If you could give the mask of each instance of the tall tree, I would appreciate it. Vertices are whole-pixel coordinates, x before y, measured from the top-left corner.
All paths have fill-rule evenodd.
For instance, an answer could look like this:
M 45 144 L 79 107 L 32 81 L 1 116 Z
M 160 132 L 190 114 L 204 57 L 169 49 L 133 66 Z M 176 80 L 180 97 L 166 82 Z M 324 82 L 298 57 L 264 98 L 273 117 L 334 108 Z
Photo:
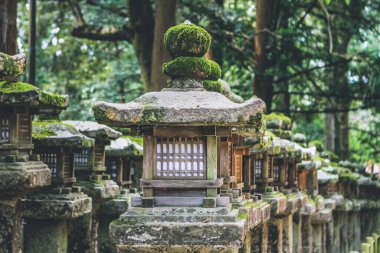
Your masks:
M 271 65 L 270 61 L 268 57 L 268 42 L 270 34 L 272 30 L 274 7 L 275 0 L 256 0 L 256 16 L 255 39 L 255 54 L 254 58 L 255 66 L 255 74 L 253 88 L 254 94 L 258 97 L 264 100 L 267 108 L 267 112 L 271 111 L 271 106 L 273 94 L 273 76 L 268 73 L 268 69 Z
M 154 31 L 153 50 L 152 55 L 151 78 L 151 83 L 150 90 L 160 90 L 165 87 L 168 77 L 162 73 L 162 65 L 164 62 L 168 62 L 171 58 L 164 46 L 163 39 L 164 34 L 169 27 L 175 25 L 176 21 L 176 0 L 156 0 L 156 9 Z
M 17 38 L 17 0 L 0 0 L 0 52 L 4 52 L 11 55 L 18 53 Z
M 94 5 L 104 10 L 123 17 L 128 20 L 124 25 L 120 26 L 105 24 L 95 26 L 87 23 L 81 9 L 80 3 L 76 0 L 69 0 L 76 23 L 72 33 L 75 37 L 85 38 L 93 40 L 114 41 L 127 41 L 133 44 L 137 58 L 139 62 L 141 70 L 141 77 L 146 90 L 158 90 L 166 86 L 166 79 L 161 73 L 161 63 L 169 58 L 162 44 L 163 32 L 170 26 L 175 24 L 176 0 L 156 0 L 156 14 L 155 18 L 150 0 L 131 0 L 127 2 L 127 13 L 118 9 L 112 8 L 95 1 L 87 1 L 88 4 Z M 154 55 L 159 53 L 159 56 Z
M 328 7 L 320 0 L 320 5 L 324 13 L 326 20 L 326 40 L 327 62 L 332 61 L 340 61 L 342 62 L 326 69 L 326 85 L 330 90 L 334 90 L 341 96 L 333 98 L 329 109 L 337 109 L 338 112 L 332 113 L 326 113 L 325 118 L 325 142 L 326 148 L 333 151 L 340 156 L 341 159 L 349 159 L 349 109 L 352 103 L 348 78 L 349 65 L 348 61 L 341 61 L 348 58 L 348 46 L 353 36 L 359 32 L 359 27 L 356 19 L 361 16 L 363 6 L 360 0 L 352 0 L 348 6 L 342 1 L 334 2 Z

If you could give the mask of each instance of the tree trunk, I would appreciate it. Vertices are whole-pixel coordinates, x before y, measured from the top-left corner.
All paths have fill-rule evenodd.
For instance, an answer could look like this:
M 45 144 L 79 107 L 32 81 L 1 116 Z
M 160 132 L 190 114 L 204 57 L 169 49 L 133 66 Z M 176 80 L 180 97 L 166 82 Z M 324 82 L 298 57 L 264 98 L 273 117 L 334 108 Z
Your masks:
M 13 55 L 18 53 L 17 40 L 17 0 L 0 0 L 0 51 L 8 54 Z
M 334 152 L 343 160 L 349 159 L 349 114 L 348 110 L 351 104 L 351 100 L 349 99 L 348 72 L 349 68 L 348 63 L 340 63 L 342 64 L 332 66 L 330 69 L 327 69 L 326 84 L 331 90 L 335 90 L 340 96 L 331 100 L 334 107 L 345 112 L 337 113 L 333 117 L 329 114 L 325 114 L 325 144 L 327 148 Z M 345 17 L 337 16 L 330 20 L 331 32 L 331 38 L 329 37 L 330 42 L 325 44 L 329 47 L 331 42 L 332 48 L 329 48 L 331 52 L 329 59 L 333 60 L 335 58 L 340 55 L 346 55 L 350 39 L 358 31 L 359 27 L 355 26 L 356 22 L 348 18 L 354 13 L 359 16 L 363 7 L 363 6 L 360 0 L 353 0 L 348 7 L 344 2 L 338 2 L 331 4 L 330 8 L 334 8 L 347 14 Z
M 266 31 L 271 31 L 271 29 L 273 18 L 273 10 L 274 0 L 257 0 L 256 5 L 256 15 L 255 54 L 254 58 L 255 62 L 255 74 L 253 87 L 254 93 L 257 97 L 262 98 L 266 105 L 267 112 L 270 112 L 271 108 L 273 93 L 273 76 L 267 73 L 268 67 L 271 65 L 267 57 L 266 48 L 268 41 L 269 33 Z
M 141 68 L 141 72 L 142 80 L 144 84 L 146 90 L 150 90 L 151 85 L 151 77 L 152 55 L 154 26 L 153 11 L 149 0 L 129 0 L 128 3 L 128 11 L 131 23 L 134 31 L 133 34 L 133 43 L 135 50 L 136 55 Z
M 171 58 L 165 47 L 163 42 L 163 38 L 164 34 L 168 28 L 176 24 L 176 8 L 177 0 L 156 0 L 156 13 L 155 17 L 153 51 L 152 57 L 151 78 L 150 84 L 151 84 L 148 88 L 149 91 L 158 91 L 166 87 L 166 83 L 168 79 L 168 77 L 162 73 L 162 64 L 171 60 Z

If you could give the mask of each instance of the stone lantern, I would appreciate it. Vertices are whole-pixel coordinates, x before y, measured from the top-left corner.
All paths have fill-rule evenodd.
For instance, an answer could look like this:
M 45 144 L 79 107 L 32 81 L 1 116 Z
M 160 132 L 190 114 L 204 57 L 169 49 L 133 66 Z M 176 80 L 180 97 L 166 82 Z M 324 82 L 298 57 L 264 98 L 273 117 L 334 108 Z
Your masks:
M 62 252 L 71 251 L 69 245 L 72 243 L 68 241 L 69 236 L 68 225 L 68 221 L 75 219 L 91 212 L 92 206 L 91 198 L 81 192 L 81 188 L 72 186 L 75 181 L 74 152 L 78 152 L 84 148 L 91 148 L 94 144 L 94 140 L 87 137 L 78 132 L 74 127 L 61 121 L 56 117 L 50 116 L 48 120 L 43 120 L 33 121 L 33 142 L 35 146 L 33 153 L 39 156 L 43 162 L 47 164 L 51 172 L 52 183 L 49 187 L 27 196 L 26 198 L 22 199 L 21 205 L 24 219 L 24 248 L 26 252 Z
M 132 207 L 115 222 L 111 223 L 110 233 L 119 250 L 135 250 L 145 248 L 159 248 L 163 251 L 174 249 L 171 247 L 199 249 L 221 247 L 235 250 L 242 246 L 245 233 L 235 214 L 231 211 L 230 198 L 220 196 L 223 181 L 218 163 L 220 139 L 231 136 L 231 127 L 254 126 L 260 122 L 261 115 L 264 109 L 264 103 L 259 99 L 253 98 L 243 103 L 236 104 L 220 93 L 206 91 L 203 86 L 219 88 L 220 67 L 215 63 L 203 57 L 210 45 L 210 35 L 203 29 L 191 24 L 186 23 L 171 28 L 166 32 L 164 42 L 169 52 L 175 59 L 163 65 L 163 72 L 171 77 L 168 87 L 159 92 L 149 92 L 127 104 L 117 104 L 98 102 L 93 108 L 96 120 L 112 126 L 130 127 L 132 132 L 144 136 L 143 174 L 141 184 L 143 195 L 132 199 Z M 230 216 L 228 224 L 222 221 L 220 214 Z M 209 219 L 208 223 L 198 224 L 199 219 Z M 144 244 L 140 242 L 144 237 Z
M 139 185 L 139 175 L 141 175 L 142 167 L 142 160 L 143 152 L 142 139 L 126 136 L 122 136 L 116 140 L 112 141 L 110 145 L 106 147 L 106 162 L 107 172 L 111 177 L 117 183 L 124 188 L 129 189 L 132 187 L 138 187 L 137 182 Z
M 85 149 L 74 155 L 74 162 L 76 170 L 76 174 L 78 179 L 74 186 L 82 187 L 82 191 L 91 197 L 93 202 L 91 214 L 82 217 L 80 222 L 72 222 L 72 235 L 81 233 L 82 240 L 77 242 L 82 251 L 88 246 L 91 252 L 97 252 L 103 245 L 103 238 L 98 235 L 103 234 L 102 230 L 108 230 L 109 220 L 104 218 L 104 214 L 106 210 L 100 211 L 102 205 L 115 199 L 120 193 L 120 187 L 111 179 L 110 175 L 105 174 L 106 170 L 105 161 L 105 146 L 110 144 L 111 140 L 114 140 L 121 136 L 121 133 L 105 125 L 99 124 L 95 122 L 87 121 L 64 121 L 64 123 L 72 125 L 77 130 L 86 136 L 95 140 L 95 144 L 93 148 Z M 127 209 L 128 203 L 125 198 L 116 203 L 123 208 L 123 211 Z M 85 231 L 89 233 L 82 233 L 79 231 Z
M 32 140 L 32 117 L 42 111 L 49 111 L 59 110 L 67 106 L 66 98 L 58 95 L 54 95 L 43 91 L 36 87 L 29 84 L 18 81 L 18 77 L 23 73 L 25 66 L 25 55 L 9 56 L 0 52 L 0 166 L 0 223 L 3 229 L 0 235 L 0 252 L 15 252 L 21 250 L 20 232 L 21 218 L 21 214 L 17 208 L 20 197 L 39 187 L 50 185 L 51 180 L 50 171 L 47 165 L 40 161 L 38 156 L 32 154 L 33 147 Z

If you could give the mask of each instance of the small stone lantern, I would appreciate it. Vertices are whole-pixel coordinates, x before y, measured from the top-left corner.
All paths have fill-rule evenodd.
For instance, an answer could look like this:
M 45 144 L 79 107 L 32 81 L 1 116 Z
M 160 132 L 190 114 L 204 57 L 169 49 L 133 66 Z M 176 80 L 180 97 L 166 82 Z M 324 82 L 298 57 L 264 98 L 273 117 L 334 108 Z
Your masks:
M 74 154 L 82 151 L 83 150 L 91 149 L 94 145 L 94 139 L 91 139 L 85 136 L 75 129 L 72 125 L 63 122 L 58 119 L 53 120 L 49 119 L 50 120 L 33 121 L 33 142 L 35 146 L 33 153 L 39 155 L 42 161 L 48 165 L 51 172 L 52 180 L 52 184 L 63 187 L 71 187 L 76 181 L 74 173 L 75 168 L 74 159 Z
M 220 68 L 216 63 L 203 57 L 210 45 L 210 35 L 202 28 L 186 23 L 171 28 L 165 33 L 164 41 L 167 49 L 174 59 L 163 65 L 163 72 L 172 78 L 168 87 L 159 92 L 149 92 L 126 104 L 117 104 L 98 102 L 93 109 L 97 121 L 116 127 L 130 127 L 133 133 L 144 136 L 143 176 L 141 182 L 144 196 L 132 198 L 131 209 L 120 217 L 121 221 L 110 225 L 111 238 L 123 249 L 135 250 L 141 246 L 140 237 L 148 238 L 149 247 L 160 247 L 161 251 L 170 250 L 170 245 L 179 245 L 192 248 L 205 247 L 202 235 L 208 234 L 207 247 L 228 244 L 227 248 L 239 247 L 236 243 L 242 241 L 244 231 L 234 225 L 222 224 L 217 214 L 217 209 L 229 216 L 230 198 L 220 196 L 223 183 L 222 173 L 220 169 L 220 156 L 219 143 L 222 138 L 231 137 L 231 127 L 255 127 L 260 121 L 265 104 L 259 99 L 254 98 L 239 104 L 233 102 L 220 93 L 206 91 L 204 87 L 220 90 Z M 193 225 L 181 222 L 187 217 L 194 221 L 201 217 L 206 212 L 211 221 L 195 231 Z M 130 226 L 141 212 L 151 213 L 138 221 L 138 225 Z M 168 216 L 160 216 L 156 222 L 152 222 L 155 212 L 167 212 Z M 183 226 L 191 234 L 190 238 L 183 231 Z M 237 220 L 233 218 L 229 224 L 236 224 Z M 221 225 L 227 229 L 215 229 Z M 152 223 L 155 227 L 150 229 Z M 228 233 L 225 238 L 223 233 Z
M 139 178 L 134 178 L 141 174 L 142 168 L 142 157 L 143 153 L 142 138 L 134 138 L 127 136 L 122 136 L 116 140 L 112 141 L 110 145 L 106 147 L 106 162 L 107 172 L 111 177 L 117 183 L 124 188 L 130 189 L 132 186 L 137 187 L 136 180 L 139 184 Z
M 21 214 L 18 206 L 20 197 L 25 195 L 38 188 L 50 185 L 51 180 L 50 171 L 47 165 L 40 161 L 38 156 L 32 155 L 33 146 L 32 141 L 32 117 L 42 111 L 49 111 L 60 110 L 67 106 L 66 98 L 58 95 L 47 93 L 32 85 L 18 81 L 18 77 L 23 73 L 25 66 L 25 55 L 19 55 L 11 56 L 0 53 L 0 160 L 0 222 L 3 229 L 0 235 L 0 252 L 18 252 L 22 249 L 19 234 L 21 223 Z
M 88 137 L 95 139 L 95 145 L 93 149 L 86 149 L 79 153 L 75 154 L 74 161 L 76 166 L 77 172 L 79 179 L 84 181 L 93 180 L 101 180 L 103 175 L 106 170 L 105 163 L 105 146 L 110 144 L 111 140 L 115 140 L 121 136 L 121 133 L 111 128 L 104 125 L 89 121 L 65 121 L 65 123 L 73 125 L 77 130 Z

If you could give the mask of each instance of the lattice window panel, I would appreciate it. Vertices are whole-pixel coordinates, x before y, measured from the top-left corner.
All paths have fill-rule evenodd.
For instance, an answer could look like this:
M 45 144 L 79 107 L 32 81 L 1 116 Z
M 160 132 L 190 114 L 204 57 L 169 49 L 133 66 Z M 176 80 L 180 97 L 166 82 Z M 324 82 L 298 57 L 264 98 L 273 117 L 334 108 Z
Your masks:
M 9 143 L 10 141 L 10 133 L 9 122 L 9 118 L 5 116 L 0 116 L 0 143 Z
M 204 138 L 195 137 L 197 138 L 157 138 L 156 150 L 157 154 L 156 159 L 157 159 L 155 175 L 156 178 L 181 178 L 204 179 L 206 178 L 206 149 L 205 151 L 206 142 Z
M 254 160 L 255 172 L 255 177 L 258 178 L 262 178 L 263 161 L 263 159 L 256 159 Z
M 41 161 L 42 161 L 48 166 L 51 171 L 51 175 L 53 178 L 57 178 L 58 174 L 58 155 L 55 153 L 41 153 L 40 156 Z
M 22 143 L 30 143 L 31 139 L 30 132 L 30 115 L 26 113 L 21 113 L 23 114 L 19 114 L 19 141 Z
M 117 173 L 118 165 L 117 161 L 107 161 L 106 164 L 107 170 L 108 168 L 109 173 L 111 176 L 112 180 L 117 181 Z
M 273 168 L 274 174 L 274 180 L 275 182 L 279 182 L 280 180 L 280 176 L 281 162 L 282 164 L 281 160 L 277 159 L 274 159 L 273 166 L 275 167 Z
M 77 169 L 89 169 L 90 159 L 90 150 L 88 149 L 83 149 L 81 153 L 78 153 L 74 154 L 74 158 L 75 166 Z

